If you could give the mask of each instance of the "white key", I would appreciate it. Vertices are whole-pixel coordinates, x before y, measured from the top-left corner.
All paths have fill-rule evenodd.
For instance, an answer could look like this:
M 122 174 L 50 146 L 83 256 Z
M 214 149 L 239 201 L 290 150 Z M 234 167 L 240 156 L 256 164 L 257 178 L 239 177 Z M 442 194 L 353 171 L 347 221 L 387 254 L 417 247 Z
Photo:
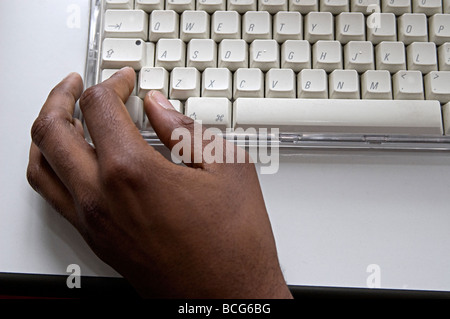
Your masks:
M 394 99 L 399 100 L 424 100 L 423 81 L 423 77 L 421 71 L 399 71 L 393 75 L 392 79 L 393 85 L 393 93 Z
M 320 0 L 320 11 L 323 12 L 329 12 L 335 15 L 337 15 L 343 12 L 348 12 L 350 11 L 349 4 L 349 0 Z
M 375 45 L 383 41 L 397 41 L 397 34 L 396 25 L 397 23 L 395 15 L 392 13 L 378 13 L 377 19 L 379 23 L 371 28 L 367 27 L 367 40 L 371 42 Z
M 442 71 L 450 71 L 450 43 L 446 43 L 442 45 L 441 45 L 438 50 L 439 60 L 439 70 Z
M 450 13 L 450 0 L 443 0 L 443 12 L 446 13 Z
M 411 13 L 411 0 L 382 0 L 382 12 L 396 14 L 394 15 L 399 16 L 405 13 Z
M 286 68 L 291 69 L 295 72 L 299 72 L 303 69 L 311 69 L 311 50 L 309 42 L 305 40 L 287 40 L 282 44 L 281 49 L 281 68 Z
M 140 9 L 150 13 L 154 10 L 163 10 L 164 8 L 164 0 L 135 0 L 135 9 Z
M 129 66 L 137 70 L 141 69 L 146 63 L 147 50 L 144 41 L 140 39 L 124 38 L 107 38 L 103 40 L 102 53 L 102 62 L 101 67 L 106 68 L 115 69 Z
M 272 20 L 271 16 L 268 12 L 264 11 L 249 11 L 244 14 L 242 18 L 242 27 L 243 39 L 249 43 L 256 39 L 272 39 Z
M 334 70 L 329 76 L 329 99 L 360 99 L 359 78 L 358 73 L 354 70 Z
M 126 100 L 125 106 L 133 122 L 139 130 L 143 127 L 144 110 L 143 105 L 143 100 L 136 96 L 129 96 L 127 102 Z
M 237 99 L 233 105 L 233 127 L 246 129 L 250 127 L 257 128 L 277 128 L 281 131 L 309 133 L 348 133 L 371 134 L 408 134 L 419 135 L 423 134 L 442 135 L 443 131 L 441 116 L 441 108 L 439 102 L 435 101 L 353 100 L 331 100 L 269 99 Z
M 436 45 L 431 42 L 414 42 L 407 47 L 407 52 L 408 70 L 418 70 L 425 74 L 431 71 L 437 71 L 437 66 Z
M 434 42 L 436 45 L 440 45 L 446 42 L 450 42 L 450 14 L 436 14 L 429 18 L 429 36 L 430 42 Z
M 257 0 L 228 0 L 227 10 L 232 11 L 236 11 L 241 14 L 243 14 L 247 12 L 248 11 L 256 11 L 257 9 Z
M 311 12 L 306 15 L 304 24 L 305 28 L 305 39 L 309 41 L 310 43 L 314 43 L 319 40 L 334 40 L 334 26 L 333 15 L 328 12 Z
M 360 73 L 362 73 L 366 71 L 375 69 L 374 55 L 372 43 L 368 41 L 351 41 L 344 46 L 344 50 L 345 64 L 344 62 L 345 69 L 351 69 L 355 70 Z
M 403 15 L 398 18 L 398 40 L 405 43 L 405 45 L 409 45 L 413 42 L 424 42 L 428 41 L 427 22 L 427 18 L 425 14 L 421 13 L 408 13 Z
M 218 68 L 227 68 L 231 71 L 235 71 L 240 68 L 248 68 L 248 44 L 244 40 L 240 39 L 226 39 L 221 41 L 219 45 L 218 60 Z
M 425 91 L 425 95 L 427 100 L 437 100 L 443 104 L 450 102 L 450 71 L 433 71 L 429 73 L 424 77 Z
M 180 39 L 161 39 L 156 43 L 155 62 L 155 67 L 162 67 L 170 71 L 171 70 L 176 67 L 185 67 L 186 47 L 184 42 Z
M 202 86 L 201 97 L 225 97 L 231 100 L 232 98 L 232 75 L 231 71 L 225 68 L 208 68 L 203 71 L 202 76 Z
M 133 4 L 134 4 L 133 0 L 104 0 L 105 8 L 108 9 L 133 9 Z
M 212 14 L 216 11 L 222 11 L 226 10 L 226 0 L 197 0 L 197 4 L 196 9 L 205 11 L 210 14 Z
M 150 17 L 149 36 L 149 40 L 153 42 L 157 42 L 160 38 L 178 38 L 179 30 L 179 15 L 175 11 L 171 10 L 156 10 L 151 13 Z
M 241 39 L 241 16 L 235 11 L 217 11 L 212 15 L 211 26 L 211 36 L 214 41 L 219 42 L 224 39 Z
M 350 41 L 364 41 L 366 37 L 365 34 L 365 22 L 364 15 L 359 12 L 345 12 L 340 14 L 336 16 L 336 39 L 343 44 L 345 44 Z
M 289 0 L 289 10 L 292 11 L 296 11 L 301 13 L 302 14 L 307 14 L 310 12 L 314 12 L 319 11 L 319 0 Z
M 234 81 L 233 98 L 235 99 L 241 97 L 264 97 L 264 75 L 260 69 L 252 68 L 239 68 L 234 74 Z
M 361 12 L 366 15 L 372 13 L 374 8 L 380 8 L 380 1 L 378 0 L 353 0 L 355 1 L 350 1 L 351 3 L 351 11 L 354 12 Z
M 250 68 L 258 68 L 265 72 L 272 68 L 280 68 L 279 47 L 278 43 L 274 40 L 254 40 L 250 46 L 250 57 L 249 62 Z
M 99 82 L 102 82 L 106 80 L 112 76 L 115 73 L 121 69 L 103 69 L 101 73 L 100 72 L 100 77 Z M 136 78 L 133 91 L 132 91 L 131 95 L 136 95 L 137 83 L 137 76 Z
M 258 11 L 266 11 L 270 13 L 271 14 L 275 14 L 280 11 L 287 11 L 288 9 L 288 5 L 287 0 L 258 0 Z
M 104 25 L 104 38 L 119 37 L 140 38 L 146 41 L 148 37 L 148 14 L 141 10 L 106 10 L 104 17 L 105 20 Z
M 392 95 L 391 76 L 389 71 L 383 70 L 369 70 L 361 75 L 361 99 L 392 99 Z
M 195 0 L 166 0 L 166 4 L 165 6 L 166 10 L 173 10 L 181 14 L 183 11 L 188 10 L 195 10 Z
M 325 71 L 321 69 L 305 69 L 298 73 L 297 78 L 297 94 L 298 98 L 319 99 L 328 99 L 328 82 L 327 75 Z
M 398 71 L 406 69 L 406 56 L 404 44 L 401 42 L 382 42 L 375 47 L 376 56 L 376 69 L 381 70 L 388 70 L 392 74 Z
M 208 39 L 210 32 L 210 19 L 208 14 L 204 11 L 185 11 L 181 14 L 180 29 L 180 37 L 184 42 L 188 42 L 192 39 Z
M 151 90 L 158 90 L 168 98 L 168 89 L 169 75 L 168 71 L 163 68 L 159 67 L 151 68 L 153 67 L 145 67 L 141 69 L 139 74 L 138 85 L 138 96 L 143 99 L 147 93 Z
M 450 135 L 450 103 L 446 103 L 446 104 L 442 106 L 443 122 L 445 130 L 445 135 Z
M 203 71 L 204 69 L 217 66 L 217 44 L 211 39 L 193 39 L 188 43 L 187 52 L 187 67 L 196 67 L 199 71 Z
M 296 98 L 296 90 L 295 73 L 290 69 L 271 69 L 266 73 L 265 94 L 265 98 Z
M 200 79 L 200 73 L 197 69 L 188 67 L 177 67 L 172 70 L 170 75 L 170 79 L 169 96 L 172 99 L 185 100 L 190 97 L 200 97 L 200 88 L 201 84 Z
M 274 15 L 273 20 L 273 35 L 274 39 L 281 43 L 287 40 L 300 40 L 303 38 L 302 21 L 302 15 L 298 12 L 279 12 Z
M 437 13 L 442 13 L 442 0 L 412 0 L 413 12 L 416 13 L 424 13 L 428 16 L 430 16 Z
M 342 69 L 343 67 L 342 50 L 340 42 L 336 41 L 327 41 L 319 40 L 313 45 L 312 52 L 312 64 L 314 69 L 323 69 L 327 72 L 331 72 L 336 69 Z
M 228 99 L 224 98 L 201 98 L 191 97 L 186 101 L 185 106 L 185 115 L 188 116 L 197 121 L 201 121 L 201 123 L 207 127 L 214 127 L 219 129 L 224 130 L 231 127 L 232 121 L 232 107 L 231 103 Z

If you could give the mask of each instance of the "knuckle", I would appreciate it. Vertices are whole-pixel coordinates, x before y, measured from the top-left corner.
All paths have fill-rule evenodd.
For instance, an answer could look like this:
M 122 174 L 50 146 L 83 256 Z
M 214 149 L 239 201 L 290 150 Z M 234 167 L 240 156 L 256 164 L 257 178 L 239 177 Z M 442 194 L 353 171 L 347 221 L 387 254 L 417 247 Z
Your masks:
M 38 147 L 43 144 L 46 139 L 51 133 L 55 129 L 55 125 L 58 123 L 58 118 L 57 114 L 53 113 L 48 113 L 50 114 L 41 115 L 36 119 L 32 126 L 31 131 L 31 136 L 32 140 Z
M 138 187 L 142 182 L 142 171 L 136 159 L 133 159 L 128 156 L 123 156 L 118 154 L 110 157 L 105 164 L 103 168 L 103 180 L 107 188 L 111 190 L 117 189 L 117 187 L 121 187 L 125 186 L 130 187 Z
M 83 111 L 90 107 L 91 107 L 96 104 L 99 103 L 112 94 L 113 94 L 113 90 L 103 85 L 99 84 L 99 85 L 92 86 L 85 90 L 83 94 L 81 95 L 79 103 L 80 103 L 80 107 Z

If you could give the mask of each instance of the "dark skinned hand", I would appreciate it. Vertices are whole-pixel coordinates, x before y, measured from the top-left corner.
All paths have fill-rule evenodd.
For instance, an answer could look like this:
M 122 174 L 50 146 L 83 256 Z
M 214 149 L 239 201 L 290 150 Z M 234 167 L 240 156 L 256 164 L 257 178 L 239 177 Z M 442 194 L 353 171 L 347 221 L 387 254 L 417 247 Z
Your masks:
M 279 266 L 274 239 L 255 168 L 252 163 L 233 164 L 200 162 L 185 166 L 173 164 L 145 141 L 132 121 L 124 105 L 134 87 L 135 72 L 130 68 L 123 68 L 106 81 L 84 91 L 81 77 L 75 73 L 70 74 L 52 90 L 31 130 L 32 140 L 27 176 L 30 185 L 76 228 L 97 255 L 130 282 L 143 297 L 174 298 L 292 298 Z M 193 131 L 193 120 L 175 111 L 161 93 L 152 90 L 145 98 L 144 108 L 153 128 L 163 143 L 170 149 L 178 142 L 171 140 L 172 130 L 181 127 Z M 81 121 L 73 118 L 74 106 L 78 99 L 95 148 L 85 140 Z M 223 140 L 228 148 L 235 146 Z

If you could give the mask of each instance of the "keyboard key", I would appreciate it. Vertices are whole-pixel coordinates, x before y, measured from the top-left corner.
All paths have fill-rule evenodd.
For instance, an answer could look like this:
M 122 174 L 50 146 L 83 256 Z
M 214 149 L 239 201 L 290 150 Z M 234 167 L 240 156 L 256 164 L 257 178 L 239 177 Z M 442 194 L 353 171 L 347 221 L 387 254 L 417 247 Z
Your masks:
M 450 71 L 433 71 L 429 73 L 424 77 L 426 100 L 437 100 L 443 104 L 450 102 Z
M 349 0 L 320 0 L 320 11 L 325 12 L 329 12 L 335 15 L 337 15 L 343 12 L 347 12 L 350 11 L 349 6 Z
M 345 64 L 345 69 L 351 69 L 355 70 L 360 73 L 362 73 L 368 70 L 373 70 L 375 65 L 373 49 L 372 43 L 368 41 L 351 41 L 345 45 L 344 50 Z
M 380 1 L 378 0 L 359 0 L 355 1 L 350 1 L 351 3 L 351 11 L 354 12 L 361 12 L 366 15 L 368 15 L 372 13 L 375 9 L 376 8 L 378 8 L 378 13 L 380 10 Z
M 105 20 L 104 25 L 104 33 L 103 33 L 106 38 L 114 37 L 137 38 L 142 38 L 145 42 L 148 38 L 148 14 L 141 10 L 106 10 L 104 17 Z
M 266 99 L 237 99 L 233 106 L 233 127 L 246 129 L 250 127 L 257 128 L 277 128 L 281 131 L 307 133 L 348 133 L 371 134 L 434 134 L 443 135 L 443 130 L 441 116 L 441 107 L 438 101 L 354 100 L 350 99 L 346 100 L 324 100 L 276 99 L 264 98 Z
M 185 11 L 181 14 L 180 29 L 180 37 L 184 42 L 188 42 L 192 39 L 209 39 L 210 31 L 210 18 L 208 14 L 204 11 Z
M 329 99 L 360 99 L 359 78 L 358 73 L 354 70 L 334 70 L 329 76 Z
M 382 0 L 382 12 L 396 14 L 394 15 L 399 16 L 405 13 L 410 13 L 412 12 L 411 5 L 411 0 Z
M 226 0 L 197 0 L 197 4 L 196 9 L 198 10 L 202 10 L 210 14 L 212 14 L 216 11 L 221 11 L 226 10 Z
M 241 16 L 235 11 L 217 11 L 212 15 L 211 28 L 211 32 L 213 41 L 219 42 L 224 39 L 241 39 Z
M 107 38 L 103 40 L 102 53 L 102 60 L 101 67 L 108 69 L 119 69 L 126 66 L 130 66 L 136 70 L 139 70 L 146 65 L 147 50 L 144 41 L 140 39 L 111 38 Z
M 404 44 L 401 42 L 382 42 L 375 47 L 376 54 L 376 69 L 381 70 L 388 70 L 392 74 L 398 71 L 402 70 L 406 70 L 406 56 Z
M 194 67 L 200 71 L 217 66 L 217 44 L 211 39 L 193 39 L 188 43 L 187 52 L 187 67 Z
M 366 37 L 365 30 L 365 22 L 364 15 L 359 12 L 345 12 L 340 14 L 336 16 L 336 39 L 343 44 L 345 44 L 350 41 L 365 41 Z
M 334 26 L 333 15 L 328 12 L 309 12 L 305 17 L 305 24 L 304 22 L 305 30 L 305 39 L 309 41 L 312 44 L 319 40 L 334 40 Z
M 106 80 L 112 76 L 115 73 L 121 69 L 103 69 L 100 75 L 99 83 L 100 82 L 102 82 Z M 137 87 L 137 76 L 136 79 L 133 91 L 132 91 L 131 95 L 136 95 Z
M 442 13 L 442 0 L 412 0 L 412 5 L 414 14 L 415 13 L 423 13 L 427 15 L 428 16 L 430 16 L 437 13 Z
M 143 127 L 143 122 L 144 115 L 143 100 L 136 96 L 130 96 L 125 104 L 125 106 L 131 119 L 138 129 L 144 128 Z
M 200 97 L 200 73 L 197 69 L 189 67 L 175 67 L 172 71 L 170 75 L 169 97 L 172 99 L 182 100 L 186 100 L 190 97 Z
M 135 9 L 140 9 L 150 13 L 154 10 L 163 10 L 164 8 L 164 0 L 135 0 Z
M 195 0 L 166 0 L 166 4 L 165 6 L 166 10 L 173 10 L 178 13 L 181 14 L 183 11 L 188 10 L 195 10 Z
M 392 99 L 391 75 L 388 71 L 384 70 L 369 70 L 361 75 L 361 95 L 362 99 Z
M 436 45 L 440 45 L 446 42 L 450 42 L 450 14 L 436 14 L 429 18 L 429 36 L 430 42 L 434 42 Z
M 404 14 L 398 18 L 398 40 L 402 42 L 407 46 L 413 42 L 428 42 L 427 23 L 427 18 L 425 14 L 421 13 L 413 13 L 411 14 Z
M 266 74 L 265 93 L 265 97 L 270 98 L 296 98 L 296 89 L 295 74 L 293 70 L 289 69 L 270 69 Z
M 296 11 L 301 13 L 302 14 L 307 14 L 311 12 L 314 12 L 319 11 L 319 0 L 289 0 L 289 10 L 292 11 Z
M 297 92 L 298 98 L 319 99 L 328 99 L 328 81 L 326 72 L 322 69 L 305 69 L 298 73 L 297 78 Z
M 281 68 L 286 68 L 291 69 L 295 72 L 299 72 L 303 69 L 311 69 L 311 50 L 309 42 L 305 40 L 287 40 L 282 44 L 281 49 Z
M 208 68 L 203 71 L 202 76 L 202 91 L 201 93 L 202 97 L 225 97 L 231 100 L 232 98 L 232 75 L 231 71 L 225 68 Z
M 104 0 L 105 8 L 108 9 L 133 9 L 133 6 L 134 0 Z
M 343 67 L 342 51 L 341 44 L 337 41 L 327 41 L 319 40 L 313 45 L 312 56 L 312 64 L 314 69 L 323 69 L 327 72 L 331 72 L 336 69 L 342 69 Z
M 170 71 L 171 70 L 176 67 L 185 67 L 186 49 L 186 45 L 182 40 L 178 39 L 161 39 L 156 43 L 155 62 L 155 67 L 162 67 Z
M 218 68 L 227 68 L 231 71 L 235 71 L 240 68 L 248 68 L 248 44 L 244 40 L 240 39 L 233 40 L 231 39 L 226 39 L 221 41 L 219 45 L 218 60 Z
M 261 11 L 266 11 L 273 15 L 280 11 L 287 11 L 288 7 L 287 0 L 258 0 L 258 10 Z
M 151 13 L 150 18 L 149 40 L 153 42 L 157 42 L 160 38 L 177 38 L 179 33 L 179 15 L 175 11 L 171 10 L 156 10 Z
M 367 27 L 367 40 L 371 42 L 375 45 L 383 41 L 397 41 L 396 19 L 394 13 L 375 13 L 378 25 L 376 25 L 373 27 Z
M 450 135 L 450 103 L 447 103 L 442 106 L 442 108 L 443 122 L 445 130 L 445 135 Z
M 234 83 L 233 98 L 235 99 L 241 97 L 253 97 L 257 98 L 260 97 L 264 97 L 264 75 L 260 69 L 252 68 L 239 68 L 234 74 Z
M 249 62 L 250 68 L 258 68 L 265 72 L 272 68 L 280 68 L 279 47 L 278 43 L 274 40 L 254 40 L 250 46 L 250 57 Z
M 140 70 L 139 74 L 138 85 L 138 96 L 143 100 L 145 96 L 150 90 L 158 90 L 168 98 L 168 91 L 169 75 L 168 71 L 163 68 L 159 67 L 145 67 Z
M 300 40 L 303 38 L 302 21 L 302 15 L 298 12 L 279 12 L 274 15 L 273 20 L 274 27 L 273 32 L 273 37 L 278 43 L 282 43 L 287 40 Z
M 225 130 L 231 127 L 232 121 L 232 107 L 231 103 L 228 99 L 224 98 L 199 98 L 191 97 L 186 101 L 185 106 L 185 115 L 190 117 L 195 120 L 202 122 L 202 125 L 209 127 L 213 127 L 221 130 Z
M 407 47 L 408 70 L 418 70 L 425 74 L 431 71 L 437 71 L 437 66 L 436 45 L 431 42 L 414 42 Z
M 392 82 L 393 80 L 393 93 L 394 99 L 403 100 L 424 100 L 423 81 L 423 77 L 421 71 L 399 71 L 393 75 Z
M 245 41 L 249 43 L 256 39 L 272 39 L 272 19 L 269 13 L 265 11 L 249 11 L 244 14 L 242 18 L 242 36 Z
M 257 0 L 228 0 L 227 4 L 228 2 L 227 10 L 232 11 L 237 11 L 238 13 L 243 14 L 247 12 L 248 11 L 256 11 L 257 9 Z
M 442 45 L 441 45 L 438 50 L 439 60 L 439 70 L 442 71 L 450 71 L 450 43 L 446 43 Z
M 446 13 L 450 13 L 450 0 L 443 0 L 443 12 Z

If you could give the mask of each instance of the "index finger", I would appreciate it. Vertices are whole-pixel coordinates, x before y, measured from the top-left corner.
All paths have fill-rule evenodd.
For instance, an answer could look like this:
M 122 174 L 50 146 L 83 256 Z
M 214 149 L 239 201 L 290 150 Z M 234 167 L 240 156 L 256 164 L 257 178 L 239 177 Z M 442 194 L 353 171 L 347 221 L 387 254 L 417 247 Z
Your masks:
M 110 158 L 112 154 L 120 153 L 131 148 L 142 148 L 145 143 L 140 133 L 128 113 L 124 104 L 127 100 L 134 88 L 135 78 L 135 73 L 133 69 L 127 67 L 118 71 L 105 81 L 87 89 L 82 95 L 80 99 L 80 107 L 83 113 L 84 119 L 98 154 L 100 161 L 103 158 Z

